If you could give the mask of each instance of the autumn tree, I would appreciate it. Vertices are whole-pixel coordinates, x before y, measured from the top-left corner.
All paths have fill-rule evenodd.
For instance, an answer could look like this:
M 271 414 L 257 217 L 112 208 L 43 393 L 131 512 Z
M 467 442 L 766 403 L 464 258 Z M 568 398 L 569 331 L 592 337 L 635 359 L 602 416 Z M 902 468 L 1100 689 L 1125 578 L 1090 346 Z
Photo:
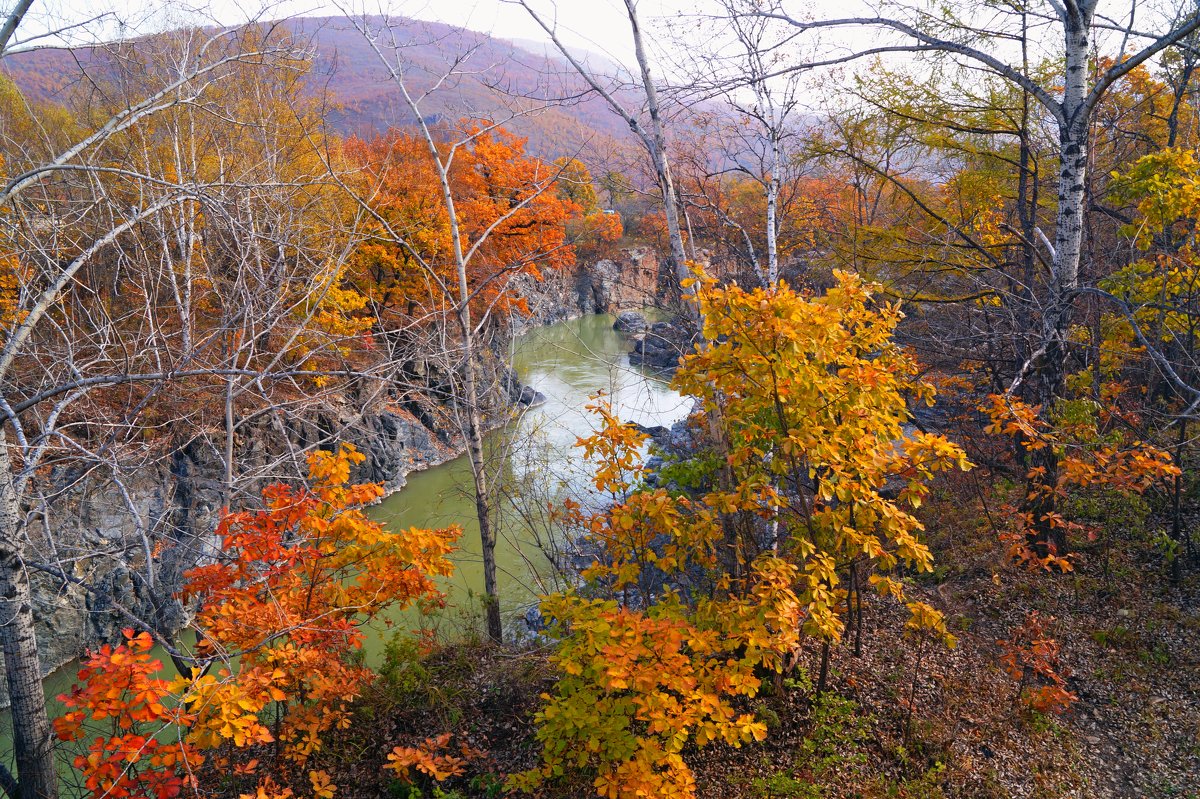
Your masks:
M 1188 39 L 1200 26 L 1200 15 L 1190 3 L 1135 28 L 1109 22 L 1113 17 L 1099 13 L 1096 2 L 1062 3 L 1052 0 L 1043 7 L 1021 5 L 997 8 L 982 33 L 971 13 L 948 7 L 930 10 L 914 5 L 900 5 L 877 17 L 801 19 L 784 11 L 753 12 L 777 21 L 805 37 L 859 28 L 875 29 L 883 37 L 877 46 L 807 61 L 801 68 L 846 63 L 862 57 L 899 53 L 927 53 L 958 70 L 977 69 L 1003 83 L 1046 117 L 1054 134 L 1053 158 L 1057 163 L 1056 202 L 1052 216 L 1052 237 L 1029 215 L 1025 217 L 1025 246 L 1032 257 L 1046 262 L 1046 274 L 1026 287 L 1039 318 L 1027 326 L 1036 331 L 1036 341 L 1009 382 L 1009 391 L 1028 389 L 1043 414 L 1052 415 L 1055 403 L 1066 395 L 1071 333 L 1079 300 L 1091 277 L 1086 269 L 1085 224 L 1095 114 L 1115 87 L 1131 73 Z M 1038 506 L 1030 536 L 1040 548 L 1062 545 L 1061 539 L 1051 540 L 1052 508 Z M 1054 39 L 1056 59 L 1048 65 L 1031 61 L 1028 54 L 1034 36 Z M 1057 480 L 1052 448 L 1037 453 L 1039 474 L 1051 485 Z M 1113 43 L 1124 52 L 1101 53 L 1098 69 L 1093 69 L 1093 43 L 1102 46 Z M 1045 496 L 1039 485 L 1030 485 L 1029 496 Z M 1020 48 L 1004 48 L 1002 38 L 1019 43 Z M 1115 26 L 1121 35 L 1108 35 Z
M 1134 246 L 1128 263 L 1109 273 L 1093 290 L 1113 309 L 1099 318 L 1099 336 L 1104 355 L 1093 369 L 1073 376 L 1081 390 L 1102 393 L 1115 409 L 1127 407 L 1125 416 L 1171 453 L 1176 473 L 1172 475 L 1170 536 L 1175 550 L 1169 556 L 1173 578 L 1179 580 L 1184 555 L 1195 556 L 1194 544 L 1183 518 L 1190 444 L 1188 430 L 1200 400 L 1195 388 L 1200 377 L 1194 367 L 1200 320 L 1194 233 L 1200 211 L 1194 197 L 1200 170 L 1195 149 L 1169 147 L 1140 157 L 1122 172 L 1114 171 L 1109 200 L 1130 210 L 1129 221 L 1120 227 L 1119 234 Z
M 265 406 L 257 392 L 271 392 L 285 413 L 290 387 L 313 388 L 316 371 L 346 371 L 341 360 L 355 332 L 356 299 L 341 292 L 338 260 L 348 238 L 299 154 L 314 140 L 285 105 L 298 85 L 278 76 L 299 74 L 303 59 L 279 31 L 253 26 L 215 31 L 187 30 L 120 44 L 93 54 L 103 74 L 92 78 L 112 92 L 80 101 L 73 115 L 18 100 L 4 106 L 5 180 L 0 199 L 7 282 L 19 285 L 0 334 L 0 589 L 0 628 L 13 713 L 17 773 L 5 777 L 5 790 L 39 798 L 57 795 L 40 660 L 32 614 L 30 576 L 42 573 L 60 589 L 85 592 L 112 561 L 66 534 L 72 494 L 102 483 L 117 510 L 128 513 L 129 533 L 111 548 L 130 565 L 136 597 L 154 597 L 143 607 L 113 607 L 123 621 L 157 634 L 170 626 L 172 576 L 159 558 L 164 550 L 193 543 L 186 529 L 170 529 L 176 517 L 145 513 L 128 489 L 132 476 L 144 476 L 199 441 L 224 455 L 226 498 L 239 476 L 232 455 L 242 411 Z M 28 3 L 6 17 L 5 45 Z M 172 568 L 188 562 L 182 552 Z M 238 93 L 221 93 L 226 82 Z
M 780 277 L 780 231 L 787 214 L 786 188 L 796 172 L 797 160 L 793 151 L 802 84 L 800 73 L 787 68 L 794 58 L 789 49 L 793 37 L 775 25 L 768 14 L 781 12 L 782 3 L 759 0 L 721 0 L 721 13 L 705 30 L 713 44 L 687 65 L 691 76 L 686 93 L 720 97 L 734 118 L 723 138 L 726 148 L 720 163 L 709 167 L 722 173 L 741 175 L 759 186 L 764 204 L 762 262 L 751 251 L 750 256 L 762 285 L 774 284 Z
M 1158 31 L 1127 30 L 1125 40 L 1140 39 L 1142 48 L 1114 59 L 1103 73 L 1094 76 L 1089 68 L 1089 44 L 1108 24 L 1097 18 L 1097 3 L 1091 0 L 1080 3 L 1049 2 L 1048 18 L 1054 20 L 1064 58 L 1063 71 L 1046 80 L 965 39 L 975 34 L 968 20 L 959 20 L 949 8 L 940 16 L 914 7 L 897 9 L 904 14 L 895 17 L 824 19 L 804 21 L 774 10 L 760 13 L 804 32 L 867 26 L 908 39 L 913 43 L 886 43 L 870 52 L 931 52 L 972 63 L 1025 91 L 1055 120 L 1058 136 L 1059 181 L 1054 237 L 1051 247 L 1051 277 L 1044 296 L 1043 337 L 1039 351 L 1029 359 L 1039 376 L 1042 402 L 1049 404 L 1060 394 L 1065 376 L 1063 365 L 1073 297 L 1078 284 L 1083 235 L 1084 197 L 1092 115 L 1110 88 L 1131 71 L 1191 35 L 1200 25 L 1200 14 L 1190 9 L 1174 19 L 1160 19 Z M 1060 81 L 1063 88 L 1061 98 L 1055 96 L 1052 81 Z M 1024 9 L 1018 7 L 1011 16 L 1022 25 Z M 993 24 L 993 39 L 1002 32 Z
M 764 725 L 737 709 L 739 699 L 758 694 L 764 672 L 782 675 L 796 666 L 806 646 L 827 650 L 845 635 L 848 611 L 861 616 L 865 590 L 908 603 L 913 629 L 928 629 L 952 644 L 940 611 L 907 597 L 894 569 L 930 570 L 933 560 L 913 512 L 927 495 L 935 472 L 969 467 L 962 449 L 940 436 L 908 429 L 909 401 L 932 402 L 932 390 L 917 378 L 916 363 L 890 340 L 901 315 L 895 306 L 873 304 L 870 286 L 848 273 L 838 273 L 838 284 L 822 297 L 805 296 L 784 285 L 750 291 L 701 279 L 698 290 L 709 346 L 685 358 L 673 386 L 700 399 L 715 438 L 685 471 L 690 492 L 647 485 L 640 451 L 645 439 L 599 402 L 600 432 L 580 442 L 596 466 L 595 489 L 603 500 L 566 506 L 566 518 L 598 551 L 580 589 L 551 597 L 542 607 L 556 624 L 559 682 L 539 717 L 545 766 L 519 780 L 524 785 L 579 769 L 591 770 L 599 796 L 694 796 L 695 783 L 683 757 L 686 747 L 719 740 L 735 745 L 765 737 Z M 825 654 L 819 686 L 828 678 Z
M 370 623 L 388 610 L 441 601 L 432 579 L 451 573 L 448 557 L 458 529 L 388 531 L 366 517 L 364 507 L 380 499 L 384 490 L 377 484 L 349 484 L 350 469 L 365 457 L 347 444 L 336 453 L 320 450 L 309 455 L 310 476 L 307 488 L 276 484 L 263 491 L 264 509 L 226 514 L 217 532 L 222 544 L 217 561 L 192 570 L 185 592 L 199 607 L 194 627 L 198 636 L 190 671 L 166 680 L 161 663 L 150 656 L 151 636 L 128 630 L 124 644 L 104 647 L 92 655 L 78 675 L 81 682 L 61 698 L 69 710 L 54 723 L 60 739 L 78 742 L 94 734 L 96 722 L 108 722 L 109 734 L 95 737 L 74 761 L 91 796 L 176 796 L 187 786 L 196 789 L 196 772 L 204 761 L 223 774 L 234 763 L 261 762 L 262 768 L 239 771 L 262 793 L 279 796 L 312 791 L 327 799 L 338 789 L 320 764 L 329 737 L 350 726 L 349 709 L 373 675 L 355 656 Z
M 473 490 L 484 568 L 487 635 L 496 643 L 503 639 L 495 556 L 496 536 L 492 483 L 484 448 L 486 387 L 484 371 L 488 332 L 509 298 L 508 281 L 517 274 L 537 274 L 537 269 L 570 263 L 574 255 L 563 236 L 562 224 L 569 206 L 555 192 L 562 170 L 531 158 L 520 158 L 523 142 L 501 133 L 502 121 L 472 123 L 459 130 L 437 127 L 421 108 L 427 96 L 418 92 L 410 77 L 413 66 L 406 60 L 402 22 L 385 18 L 355 18 L 354 23 L 396 87 L 416 128 L 410 141 L 425 152 L 415 169 L 432 176 L 433 202 L 418 210 L 432 220 L 441 220 L 441 225 L 402 228 L 391 224 L 386 214 L 373 207 L 371 199 L 379 185 L 367 192 L 355 191 L 353 195 L 380 228 L 380 241 L 401 252 L 442 303 L 438 311 L 442 329 L 454 331 L 442 341 L 451 366 L 452 399 L 472 469 Z M 462 78 L 473 51 L 457 54 L 439 84 Z M 421 237 L 431 235 L 443 244 L 440 249 L 428 249 Z M 474 168 L 462 166 L 473 158 L 478 159 Z
M 680 289 L 689 276 L 680 201 L 670 162 L 666 118 L 658 80 L 653 75 L 653 67 L 647 47 L 643 22 L 636 0 L 625 0 L 624 5 L 631 35 L 638 69 L 637 77 L 638 87 L 645 99 L 644 116 L 641 109 L 635 109 L 618 96 L 616 79 L 607 79 L 588 67 L 571 48 L 564 45 L 552 20 L 539 13 L 525 0 L 506 0 L 522 7 L 550 39 L 559 52 L 594 93 L 604 100 L 605 104 L 629 126 L 648 156 L 660 194 L 670 256 L 670 276 Z
M 624 173 L 613 170 L 608 170 L 603 174 L 598 183 L 600 187 L 606 196 L 607 204 L 611 210 L 634 194 L 632 183 Z
M 524 153 L 525 141 L 485 122 L 462 124 L 467 143 L 456 152 L 448 177 L 457 202 L 455 209 L 464 238 L 479 245 L 471 257 L 467 276 L 474 312 L 481 326 L 490 321 L 504 322 L 510 313 L 524 311 L 523 299 L 511 291 L 512 279 L 520 275 L 539 276 L 542 270 L 557 270 L 574 263 L 574 252 L 567 237 L 566 222 L 580 212 L 580 206 L 565 193 L 545 190 L 553 178 L 562 186 L 567 174 L 563 165 L 551 165 Z M 371 295 L 381 331 L 398 328 L 402 319 L 432 319 L 451 297 L 454 278 L 450 226 L 427 145 L 418 137 L 395 130 L 371 142 L 353 139 L 345 143 L 346 150 L 371 192 L 371 210 L 380 217 L 370 241 L 356 252 L 355 279 L 363 292 Z M 439 150 L 446 158 L 450 145 L 439 145 Z M 409 246 L 396 243 L 395 236 L 401 237 Z
M 358 212 L 326 170 L 333 142 L 318 112 L 320 99 L 304 97 L 310 63 L 302 54 L 290 51 L 270 60 L 236 65 L 207 93 L 205 105 L 173 108 L 104 147 L 103 157 L 135 166 L 145 175 L 172 175 L 206 189 L 169 208 L 138 230 L 134 245 L 117 250 L 113 268 L 134 288 L 120 295 L 98 285 L 101 301 L 120 309 L 139 303 L 156 322 L 157 334 L 142 345 L 161 362 L 184 365 L 194 378 L 176 381 L 176 396 L 186 397 L 193 427 L 217 430 L 225 507 L 240 502 L 239 489 L 255 497 L 264 477 L 304 473 L 303 460 L 286 466 L 239 457 L 238 445 L 255 419 L 270 413 L 284 426 L 318 400 L 330 401 L 333 389 L 344 384 L 319 373 L 369 372 L 372 366 L 362 356 L 361 336 L 371 325 L 365 297 L 348 284 L 348 259 L 360 242 Z M 122 85 L 136 87 L 158 80 L 159 60 L 188 45 L 185 31 L 156 42 L 121 55 Z M 248 31 L 241 48 L 287 40 L 264 27 Z M 157 188 L 117 183 L 107 189 L 123 199 L 134 191 L 145 201 Z M 181 413 L 180 407 L 162 401 L 148 409 L 157 422 Z M 255 378 L 266 373 L 295 375 L 293 386 L 264 385 Z M 192 443 L 179 424 L 159 423 L 181 449 Z M 84 341 L 91 331 L 74 330 L 73 338 Z
M 814 261 L 829 262 L 828 252 L 840 243 L 836 238 L 842 227 L 842 210 L 847 192 L 840 176 L 813 160 L 792 157 L 768 181 L 772 186 L 764 187 L 760 156 L 746 140 L 758 141 L 759 133 L 742 121 L 733 122 L 715 114 L 697 115 L 691 133 L 678 137 L 675 160 L 679 167 L 680 185 L 687 202 L 689 226 L 699 245 L 711 251 L 715 268 L 744 274 L 743 281 L 765 285 L 773 261 L 778 279 L 790 265 L 789 279 L 802 279 L 806 263 Z M 774 232 L 769 232 L 767 192 L 774 194 Z
M 567 236 L 574 246 L 578 256 L 601 257 L 607 247 L 620 240 L 624 232 L 621 217 L 611 208 L 601 209 L 598 195 L 589 169 L 583 162 L 575 158 L 562 157 L 554 162 L 560 169 L 558 192 L 561 198 L 572 203 L 577 210 L 567 227 Z
M 582 214 L 589 215 L 599 211 L 599 200 L 592 179 L 591 172 L 584 163 L 576 158 L 561 157 L 554 162 L 559 171 L 558 184 L 558 193 L 565 200 L 579 207 Z

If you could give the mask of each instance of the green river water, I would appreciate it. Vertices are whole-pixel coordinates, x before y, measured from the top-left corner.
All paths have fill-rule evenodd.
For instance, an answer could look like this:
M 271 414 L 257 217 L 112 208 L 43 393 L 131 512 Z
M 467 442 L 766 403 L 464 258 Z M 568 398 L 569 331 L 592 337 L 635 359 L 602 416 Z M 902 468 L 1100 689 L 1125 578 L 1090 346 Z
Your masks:
M 548 500 L 585 490 L 588 483 L 587 465 L 573 443 L 594 429 L 594 420 L 583 408 L 599 390 L 608 394 L 620 418 L 648 426 L 668 426 L 686 415 L 691 402 L 670 389 L 663 379 L 629 366 L 626 338 L 612 330 L 613 316 L 591 315 L 528 331 L 515 341 L 511 360 L 522 382 L 542 393 L 546 399 L 489 436 L 488 448 L 504 491 L 498 503 L 499 534 L 497 557 L 502 608 L 508 630 L 520 635 L 524 614 L 546 588 L 550 569 L 539 544 L 547 542 L 543 510 Z M 482 588 L 482 566 L 468 460 L 463 456 L 409 477 L 407 484 L 370 511 L 372 517 L 392 527 L 443 527 L 458 523 L 464 531 L 454 558 L 455 574 L 443 582 L 448 607 L 430 617 L 420 619 L 412 611 L 392 618 L 398 628 L 431 627 L 446 639 L 480 632 L 483 624 L 479 598 Z M 78 667 L 72 662 L 47 678 L 45 687 L 52 715 L 60 711 L 53 697 L 69 689 Z M 367 661 L 376 665 L 391 630 L 382 626 L 366 639 Z M 0 718 L 0 758 L 11 764 L 9 724 L 6 711 Z
M 545 504 L 567 492 L 578 494 L 589 486 L 588 468 L 574 442 L 594 429 L 594 419 L 584 409 L 593 395 L 602 390 L 612 401 L 619 418 L 649 426 L 668 425 L 684 417 L 691 404 L 669 388 L 664 380 L 628 366 L 628 340 L 612 329 L 613 316 L 592 315 L 533 330 L 517 339 L 511 360 L 522 382 L 542 393 L 547 401 L 525 411 L 504 429 L 493 433 L 488 442 L 499 479 L 497 558 L 502 608 L 507 627 L 520 634 L 524 612 L 549 585 L 550 569 L 540 546 L 546 541 Z M 455 559 L 456 574 L 444 584 L 449 606 L 429 622 L 449 637 L 479 630 L 483 620 L 479 597 L 483 579 L 478 530 L 470 492 L 471 478 L 469 459 L 462 457 L 409 477 L 408 484 L 378 506 L 371 516 L 392 526 L 441 527 L 458 523 L 464 530 Z

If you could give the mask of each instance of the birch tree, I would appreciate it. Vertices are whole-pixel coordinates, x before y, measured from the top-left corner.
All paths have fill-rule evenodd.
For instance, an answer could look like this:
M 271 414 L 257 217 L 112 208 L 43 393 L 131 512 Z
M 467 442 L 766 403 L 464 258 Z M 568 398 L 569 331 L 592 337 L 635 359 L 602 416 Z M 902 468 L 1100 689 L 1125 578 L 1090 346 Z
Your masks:
M 689 85 L 680 89 L 683 97 L 693 97 L 692 103 L 719 96 L 737 121 L 731 126 L 737 147 L 723 154 L 730 164 L 721 166 L 723 172 L 743 174 L 761 187 L 765 204 L 765 246 L 762 254 L 765 264 L 757 265 L 759 282 L 768 287 L 778 282 L 780 274 L 779 243 L 785 186 L 796 171 L 791 144 L 797 137 L 796 124 L 803 87 L 803 72 L 786 69 L 793 59 L 789 50 L 796 33 L 778 28 L 766 14 L 783 10 L 779 0 L 720 0 L 722 15 L 707 20 L 702 28 L 711 41 L 721 43 L 688 62 Z
M 210 431 L 204 421 L 213 382 L 257 390 L 283 382 L 304 385 L 313 368 L 295 355 L 305 327 L 320 314 L 331 283 L 308 276 L 302 297 L 285 272 L 316 265 L 298 254 L 297 223 L 285 216 L 253 219 L 247 199 L 275 184 L 277 197 L 304 190 L 294 174 L 285 187 L 281 175 L 244 182 L 247 163 L 203 173 L 196 161 L 202 137 L 184 137 L 179 126 L 191 109 L 200 118 L 232 109 L 210 103 L 213 92 L 239 70 L 266 69 L 296 55 L 289 43 L 271 40 L 269 29 L 250 27 L 167 36 L 168 58 L 129 83 L 117 104 L 99 104 L 77 133 L 33 127 L 44 139 L 30 144 L 8 138 L 0 202 L 6 261 L 15 265 L 14 307 L 4 315 L 0 341 L 0 635 L 11 702 L 16 772 L 0 769 L 0 785 L 8 795 L 52 799 L 59 791 L 41 682 L 44 669 L 36 637 L 30 574 L 39 569 L 64 585 L 82 583 L 78 544 L 56 542 L 55 501 L 95 475 L 102 475 L 126 502 L 143 554 L 144 581 L 157 583 L 152 524 L 136 508 L 124 479 L 175 449 L 162 450 L 161 430 L 193 428 L 175 448 Z M 211 296 L 224 279 L 247 290 L 224 298 L 241 307 L 216 327 L 196 327 L 208 310 L 197 285 Z M 197 263 L 223 247 L 248 256 L 205 275 Z M 7 14 L 1 47 L 11 40 L 30 4 L 26 1 Z M 221 357 L 209 357 L 235 339 L 238 320 L 253 332 Z M 154 140 L 150 126 L 171 118 L 167 137 Z M 274 275 L 279 292 L 263 293 L 263 278 Z M 137 54 L 151 54 L 157 40 L 141 40 Z M 252 257 L 266 243 L 274 245 L 268 258 Z M 137 625 L 155 630 L 155 619 L 141 619 Z M 197 146 L 184 154 L 170 145 Z
M 1136 26 L 1134 8 L 1112 17 L 1100 10 L 1098 0 L 1046 0 L 1042 2 L 1005 4 L 988 10 L 986 20 L 960 19 L 953 9 L 901 3 L 886 4 L 878 15 L 804 19 L 788 10 L 759 11 L 753 14 L 778 21 L 802 35 L 870 29 L 882 37 L 879 45 L 806 63 L 800 68 L 847 63 L 863 57 L 891 54 L 927 54 L 946 57 L 1009 81 L 1043 107 L 1056 126 L 1059 169 L 1053 236 L 1036 227 L 1033 232 L 1048 254 L 1049 274 L 1035 300 L 1040 310 L 1038 345 L 1019 369 L 1008 391 L 1013 394 L 1031 376 L 1037 400 L 1047 414 L 1063 393 L 1069 352 L 1067 337 L 1080 288 L 1092 118 L 1105 95 L 1131 71 L 1188 38 L 1200 28 L 1200 8 L 1188 2 L 1174 18 L 1161 18 L 1148 30 Z M 1061 57 L 1061 71 L 1047 78 L 1028 72 L 1005 44 L 1014 38 L 1003 30 L 1005 18 L 1020 25 L 1034 18 Z M 1065 536 L 1047 523 L 1053 508 L 1042 503 L 1028 509 L 1034 515 L 1039 547 L 1065 551 Z M 1117 56 L 1098 68 L 1091 60 L 1098 45 L 1116 39 Z M 1057 467 L 1052 451 L 1042 450 L 1044 485 L 1054 485 Z
M 507 252 L 498 263 L 488 263 L 490 252 L 501 238 L 512 236 L 505 230 L 555 194 L 562 166 L 545 165 L 503 190 L 508 199 L 496 205 L 483 225 L 469 226 L 466 215 L 471 200 L 461 195 L 455 169 L 464 169 L 472 148 L 488 143 L 501 134 L 503 120 L 482 121 L 459 130 L 451 125 L 437 126 L 423 105 L 433 92 L 451 87 L 457 80 L 472 79 L 472 48 L 451 54 L 441 75 L 423 76 L 428 88 L 420 89 L 415 67 L 406 60 L 405 47 L 411 32 L 401 30 L 409 21 L 365 17 L 350 17 L 398 91 L 431 170 L 449 240 L 449 253 L 429 253 L 414 232 L 395 226 L 376 208 L 370 197 L 385 187 L 378 179 L 364 193 L 347 186 L 383 232 L 379 236 L 402 250 L 443 305 L 443 314 L 454 334 L 443 337 L 438 352 L 448 357 L 456 384 L 451 397 L 471 466 L 473 503 L 479 528 L 484 577 L 486 628 L 489 639 L 498 643 L 504 640 L 496 551 L 497 533 L 495 480 L 483 442 L 488 428 L 487 397 L 497 386 L 489 386 L 485 373 L 489 331 L 493 331 L 503 310 L 507 283 L 514 277 L 540 265 L 552 267 L 569 244 L 564 241 Z
M 649 157 L 661 195 L 668 233 L 671 266 L 674 281 L 681 284 L 690 277 L 684 243 L 681 207 L 668 153 L 668 135 L 659 85 L 654 75 L 637 0 L 623 0 L 638 68 L 637 87 L 645 98 L 644 112 L 629 105 L 619 95 L 617 82 L 604 78 L 584 63 L 563 41 L 552 19 L 539 12 L 526 0 L 504 0 L 520 5 L 546 34 L 562 56 L 587 84 L 629 127 Z

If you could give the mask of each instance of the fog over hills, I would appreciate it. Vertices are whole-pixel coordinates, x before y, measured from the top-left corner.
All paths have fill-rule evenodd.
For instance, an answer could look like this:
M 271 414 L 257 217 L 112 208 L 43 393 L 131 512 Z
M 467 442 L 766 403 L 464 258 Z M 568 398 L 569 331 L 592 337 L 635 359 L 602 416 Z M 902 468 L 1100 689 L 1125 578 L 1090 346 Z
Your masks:
M 365 20 L 370 28 L 382 31 L 377 40 L 386 56 L 401 55 L 410 89 L 415 95 L 428 91 L 453 68 L 456 73 L 420 103 L 427 120 L 456 120 L 464 118 L 506 120 L 505 127 L 528 139 L 529 151 L 548 158 L 584 151 L 612 154 L 626 150 L 633 141 L 627 128 L 599 97 L 585 93 L 583 83 L 565 61 L 535 41 L 511 41 L 443 23 L 392 18 L 385 31 L 383 18 Z M 307 83 L 310 94 L 326 97 L 333 106 L 326 117 L 338 133 L 370 137 L 391 127 L 412 124 L 413 118 L 379 55 L 350 19 L 342 17 L 311 17 L 280 22 L 297 44 L 312 53 L 313 65 Z M 69 102 L 84 92 L 102 91 L 112 73 L 112 54 L 103 47 L 77 50 L 46 49 L 14 54 L 5 59 L 3 69 L 32 101 Z M 587 52 L 587 63 L 612 74 L 620 68 L 608 58 Z M 635 108 L 639 103 L 636 96 L 618 88 Z M 80 79 L 80 66 L 91 80 Z

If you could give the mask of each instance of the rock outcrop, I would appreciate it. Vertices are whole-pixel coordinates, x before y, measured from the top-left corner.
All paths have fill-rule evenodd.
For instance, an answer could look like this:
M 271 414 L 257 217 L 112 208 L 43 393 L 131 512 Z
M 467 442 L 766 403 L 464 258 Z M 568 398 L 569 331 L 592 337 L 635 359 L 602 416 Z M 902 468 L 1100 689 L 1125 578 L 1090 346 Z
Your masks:
M 582 262 L 570 268 L 545 274 L 540 280 L 525 274 L 513 279 L 512 288 L 528 307 L 528 314 L 514 321 L 516 332 L 591 313 L 617 313 L 623 309 L 640 308 L 654 304 L 657 300 L 661 262 L 654 250 L 648 247 L 635 247 L 620 251 L 617 257 L 593 262 Z
M 633 349 L 629 356 L 631 365 L 660 370 L 672 370 L 678 367 L 680 358 L 694 349 L 693 334 L 681 325 L 669 322 L 656 322 L 644 331 L 633 336 Z
M 613 325 L 613 329 L 620 333 L 633 334 L 640 333 L 646 329 L 649 324 L 644 315 L 634 311 L 626 311 L 619 314 Z

